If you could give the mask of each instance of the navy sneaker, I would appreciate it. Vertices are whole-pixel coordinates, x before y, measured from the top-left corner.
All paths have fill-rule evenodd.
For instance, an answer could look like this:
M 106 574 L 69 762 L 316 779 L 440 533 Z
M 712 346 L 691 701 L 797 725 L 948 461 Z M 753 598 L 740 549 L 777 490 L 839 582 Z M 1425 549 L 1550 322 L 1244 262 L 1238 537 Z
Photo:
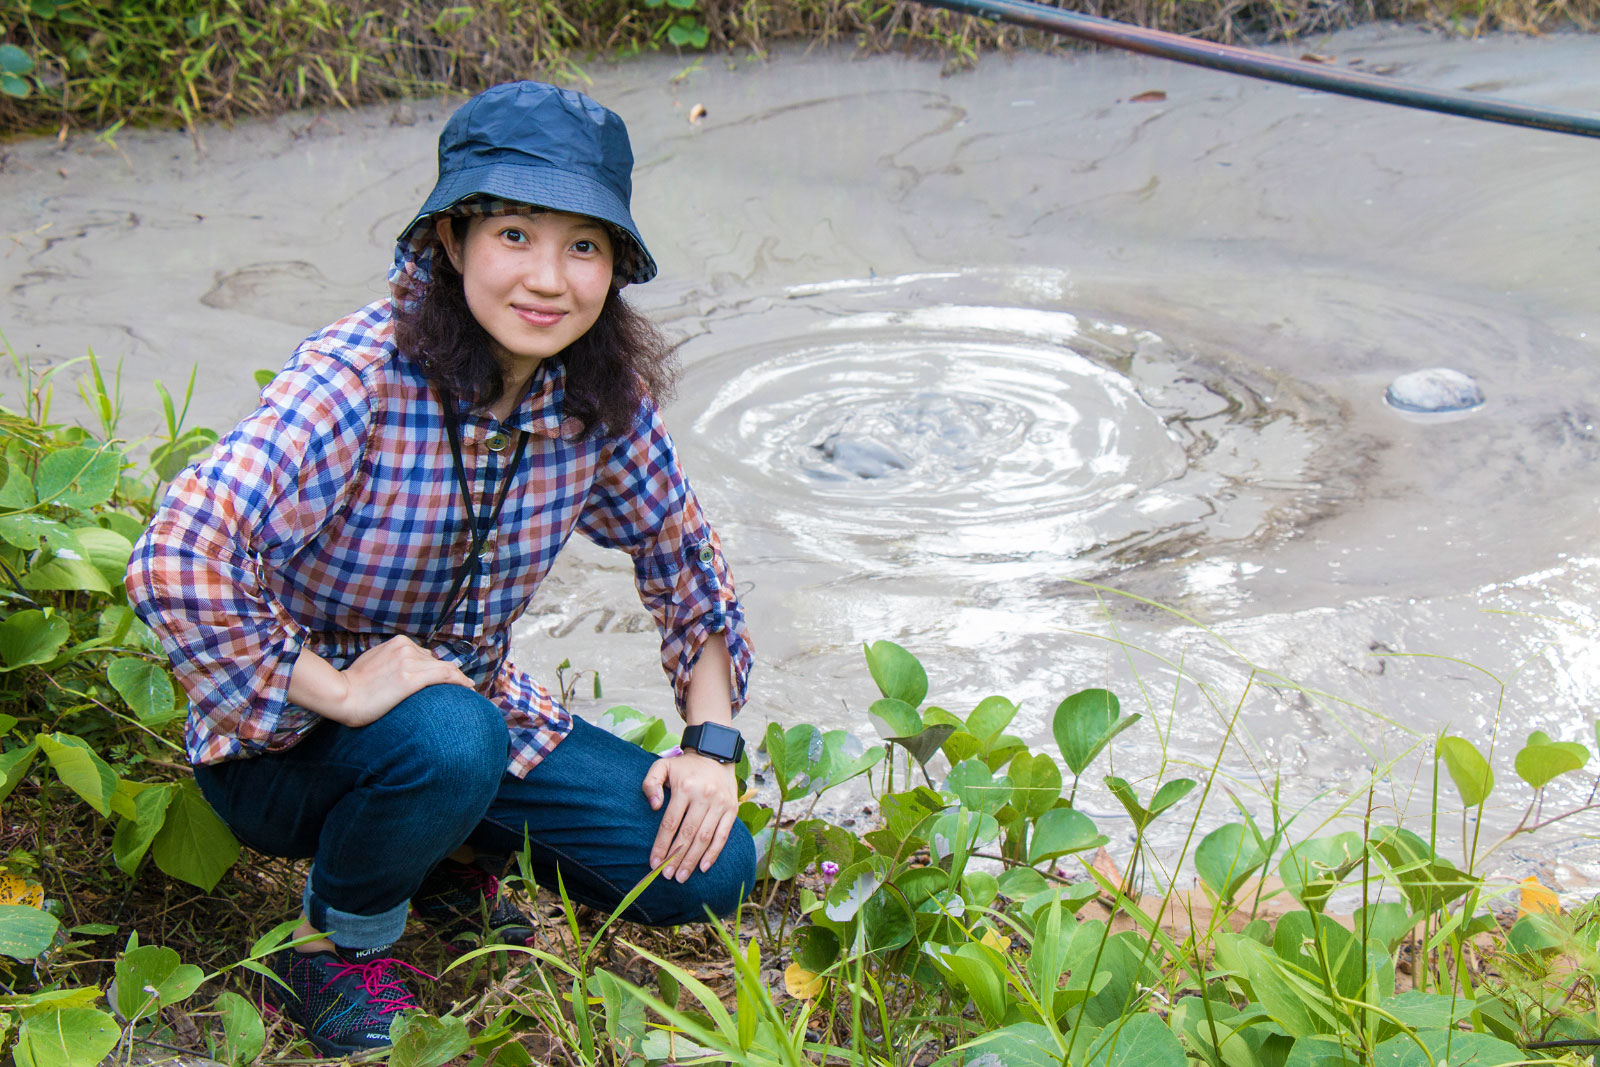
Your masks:
M 395 1013 L 418 1006 L 398 971 L 405 969 L 429 978 L 424 972 L 401 961 L 383 956 L 387 948 L 306 953 L 290 948 L 274 954 L 268 962 L 272 970 L 289 988 L 267 982 L 267 995 L 323 1054 L 339 1056 L 390 1046 L 389 1027 Z
M 466 951 L 481 944 L 532 944 L 537 932 L 532 920 L 501 891 L 499 880 L 481 867 L 446 859 L 429 874 L 411 901 L 414 914 L 436 930 L 446 946 L 456 951 Z

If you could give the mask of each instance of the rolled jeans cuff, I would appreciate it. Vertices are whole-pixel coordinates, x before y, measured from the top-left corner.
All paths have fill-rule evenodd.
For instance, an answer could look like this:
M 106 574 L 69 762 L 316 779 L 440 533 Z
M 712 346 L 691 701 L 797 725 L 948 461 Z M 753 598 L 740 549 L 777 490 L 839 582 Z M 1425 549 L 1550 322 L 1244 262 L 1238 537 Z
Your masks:
M 387 947 L 399 940 L 404 931 L 409 912 L 409 901 L 404 901 L 392 908 L 374 915 L 363 915 L 344 912 L 329 905 L 316 895 L 312 885 L 315 875 L 314 868 L 306 880 L 302 901 L 304 914 L 315 929 L 322 932 L 338 947 L 357 950 Z

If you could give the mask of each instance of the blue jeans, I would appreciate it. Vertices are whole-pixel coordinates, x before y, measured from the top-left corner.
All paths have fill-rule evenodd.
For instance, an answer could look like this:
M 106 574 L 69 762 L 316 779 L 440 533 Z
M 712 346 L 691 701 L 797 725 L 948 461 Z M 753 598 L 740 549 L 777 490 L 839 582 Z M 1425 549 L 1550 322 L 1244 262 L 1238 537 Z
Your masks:
M 343 948 L 375 948 L 397 941 L 404 928 L 410 899 L 435 865 L 464 843 L 493 858 L 521 851 L 525 833 L 538 883 L 554 889 L 558 870 L 570 898 L 609 913 L 651 869 L 648 855 L 661 821 L 639 787 L 656 756 L 582 720 L 523 780 L 506 773 L 510 738 L 498 707 L 466 687 L 436 684 L 413 695 L 370 725 L 353 729 L 326 720 L 288 751 L 194 768 L 203 795 L 244 844 L 267 855 L 315 860 L 302 903 L 310 923 Z M 658 877 L 623 915 L 630 920 L 660 927 L 705 920 L 707 908 L 719 915 L 730 914 L 754 884 L 756 851 L 747 829 L 737 821 L 714 867 L 681 883 Z

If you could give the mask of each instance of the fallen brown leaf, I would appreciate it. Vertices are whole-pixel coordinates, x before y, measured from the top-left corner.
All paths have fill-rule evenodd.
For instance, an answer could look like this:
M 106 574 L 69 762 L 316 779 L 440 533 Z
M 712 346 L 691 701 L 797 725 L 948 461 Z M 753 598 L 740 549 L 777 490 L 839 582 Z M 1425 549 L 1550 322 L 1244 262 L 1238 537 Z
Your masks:
M 1092 868 L 1099 873 L 1108 881 L 1115 885 L 1120 885 L 1123 876 L 1115 860 L 1105 848 L 1101 847 L 1096 852 L 1091 864 Z
M 1149 90 L 1137 94 L 1129 98 L 1129 102 L 1157 102 L 1164 101 L 1168 98 L 1166 92 L 1161 90 Z
M 1337 57 L 1321 54 L 1308 52 L 1299 57 L 1302 61 L 1320 64 L 1327 64 L 1337 62 Z

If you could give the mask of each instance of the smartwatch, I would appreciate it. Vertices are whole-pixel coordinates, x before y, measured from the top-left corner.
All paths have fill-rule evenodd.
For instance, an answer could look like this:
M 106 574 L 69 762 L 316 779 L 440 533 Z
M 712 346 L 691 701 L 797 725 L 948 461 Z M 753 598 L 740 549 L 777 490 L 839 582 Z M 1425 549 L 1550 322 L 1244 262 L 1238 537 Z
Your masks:
M 744 752 L 745 742 L 739 731 L 731 727 L 711 722 L 688 726 L 683 732 L 680 744 L 683 749 L 695 751 L 722 764 L 735 764 Z

